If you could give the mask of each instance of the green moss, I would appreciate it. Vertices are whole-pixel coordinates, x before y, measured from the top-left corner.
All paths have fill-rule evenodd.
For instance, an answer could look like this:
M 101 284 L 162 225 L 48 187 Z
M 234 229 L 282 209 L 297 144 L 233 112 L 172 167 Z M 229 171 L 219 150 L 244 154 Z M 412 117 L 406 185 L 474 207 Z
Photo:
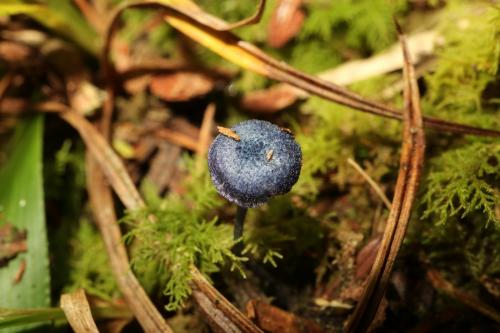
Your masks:
M 372 52 L 384 49 L 396 40 L 396 33 L 392 23 L 394 16 L 402 13 L 406 8 L 407 2 L 403 0 L 393 1 L 377 0 L 373 1 L 369 0 L 343 0 L 334 2 L 318 1 L 312 1 L 307 7 L 309 12 L 309 16 L 301 32 L 300 39 L 319 38 L 324 41 L 329 41 L 332 37 L 338 39 L 344 40 L 349 47 L 362 50 L 365 49 Z
M 113 276 L 104 245 L 99 232 L 87 220 L 82 219 L 76 232 L 70 242 L 71 248 L 69 262 L 69 277 L 70 283 L 64 288 L 67 293 L 79 288 L 84 288 L 88 293 L 106 300 L 109 300 L 118 296 L 118 291 L 116 283 Z
M 484 224 L 493 223 L 500 229 L 500 219 L 496 214 L 495 210 L 500 204 L 500 195 L 497 185 L 500 178 L 500 143 L 473 143 L 446 152 L 432 160 L 429 174 L 426 179 L 423 201 L 425 208 L 423 218 L 432 218 L 435 224 L 444 224 L 448 220 L 456 217 L 462 219 L 473 213 L 481 213 L 484 218 Z
M 217 218 L 213 216 L 215 209 L 224 204 L 211 184 L 206 164 L 197 164 L 197 160 L 184 157 L 184 164 L 190 175 L 185 183 L 186 192 L 183 196 L 170 195 L 163 199 L 155 196 L 151 190 L 147 196 L 148 207 L 137 211 L 129 212 L 123 221 L 131 226 L 131 230 L 126 237 L 128 242 L 134 240 L 132 267 L 138 273 L 142 283 L 149 289 L 159 286 L 168 300 L 166 310 L 176 310 L 181 306 L 190 293 L 190 265 L 196 265 L 204 275 L 219 271 L 220 267 L 225 266 L 242 271 L 241 262 L 247 259 L 235 255 L 230 251 L 234 244 L 231 225 L 217 223 Z
M 498 112 L 498 101 L 494 100 L 495 94 L 488 93 L 487 89 L 491 84 L 493 92 L 495 88 L 494 82 L 498 80 L 498 67 L 500 56 L 500 44 L 498 40 L 500 36 L 500 10 L 494 7 L 480 6 L 476 4 L 466 5 L 457 5 L 457 2 L 453 2 L 443 15 L 442 24 L 440 30 L 444 37 L 444 44 L 436 51 L 438 60 L 434 71 L 425 76 L 425 82 L 428 87 L 428 92 L 423 100 L 424 112 L 446 118 L 486 127 L 495 128 L 500 127 L 500 118 L 494 114 Z

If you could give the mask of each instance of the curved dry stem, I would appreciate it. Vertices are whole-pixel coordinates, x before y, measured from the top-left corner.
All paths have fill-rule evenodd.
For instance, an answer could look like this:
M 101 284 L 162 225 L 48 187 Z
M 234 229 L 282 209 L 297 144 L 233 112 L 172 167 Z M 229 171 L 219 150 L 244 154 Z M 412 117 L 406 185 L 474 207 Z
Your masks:
M 366 181 L 372 188 L 383 202 L 387 209 L 391 210 L 391 203 L 385 194 L 380 187 L 362 168 L 354 159 L 348 158 L 347 161 Z
M 409 220 L 413 202 L 416 195 L 424 159 L 425 141 L 418 89 L 413 66 L 411 64 L 404 36 L 400 35 L 405 62 L 404 70 L 405 78 L 405 98 L 403 140 L 400 162 L 400 167 L 391 209 L 387 222 L 382 241 L 361 298 L 358 303 L 353 314 L 347 323 L 346 332 L 367 332 L 386 290 L 395 260 L 405 235 Z

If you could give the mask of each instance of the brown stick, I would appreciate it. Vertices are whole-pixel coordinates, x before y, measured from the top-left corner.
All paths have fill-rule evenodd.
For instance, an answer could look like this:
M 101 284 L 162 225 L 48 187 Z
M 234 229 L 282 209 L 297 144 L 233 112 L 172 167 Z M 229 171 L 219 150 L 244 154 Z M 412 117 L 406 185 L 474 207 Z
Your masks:
M 438 290 L 443 292 L 474 310 L 495 321 L 500 324 L 500 314 L 497 310 L 474 296 L 463 291 L 455 287 L 440 274 L 438 270 L 431 269 L 427 271 L 427 279 L 431 282 L 432 286 Z
M 264 333 L 233 305 L 229 302 L 214 288 L 210 285 L 199 271 L 195 267 L 191 267 L 191 272 L 193 291 L 193 296 L 200 309 L 208 320 L 211 327 L 217 332 L 232 332 L 255 333 Z
M 88 22 L 97 32 L 102 33 L 104 32 L 105 26 L 102 19 L 97 12 L 96 8 L 90 3 L 86 0 L 73 0 L 76 5 L 80 10 L 83 15 Z
M 211 139 L 211 132 L 214 126 L 214 119 L 216 108 L 214 104 L 210 103 L 207 107 L 204 114 L 200 131 L 198 143 L 197 154 L 201 157 L 206 157 L 210 143 Z
M 95 220 L 100 231 L 107 251 L 114 276 L 127 304 L 141 325 L 145 332 L 173 332 L 162 317 L 145 292 L 130 269 L 127 255 L 115 213 L 113 199 L 94 156 L 90 152 L 86 158 L 87 186 L 90 200 Z
M 405 63 L 404 69 L 405 83 L 405 98 L 403 140 L 400 162 L 400 167 L 390 214 L 379 250 L 361 298 L 356 307 L 354 313 L 349 320 L 346 327 L 346 332 L 366 332 L 374 318 L 386 289 L 395 260 L 402 243 L 408 224 L 413 202 L 415 198 L 423 164 L 424 156 L 425 142 L 418 90 L 413 66 L 411 64 L 404 36 L 400 32 L 400 38 L 403 48 Z
M 181 132 L 165 128 L 162 128 L 154 132 L 156 137 L 167 141 L 173 144 L 181 147 L 191 151 L 198 151 L 199 147 L 199 141 L 192 138 L 192 137 Z

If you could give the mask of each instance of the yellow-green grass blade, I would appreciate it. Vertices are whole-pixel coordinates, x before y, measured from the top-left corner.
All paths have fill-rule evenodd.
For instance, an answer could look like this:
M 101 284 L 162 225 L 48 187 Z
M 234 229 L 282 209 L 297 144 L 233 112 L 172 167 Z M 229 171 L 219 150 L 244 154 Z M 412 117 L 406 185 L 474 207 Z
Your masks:
M 73 5 L 71 1 L 65 0 L 48 0 L 45 4 L 35 3 L 26 3 L 20 0 L 0 0 L 0 17 L 23 14 L 31 17 L 49 29 L 74 42 L 91 54 L 97 55 L 99 51 L 101 41 L 98 35 L 89 25 L 84 19 Z

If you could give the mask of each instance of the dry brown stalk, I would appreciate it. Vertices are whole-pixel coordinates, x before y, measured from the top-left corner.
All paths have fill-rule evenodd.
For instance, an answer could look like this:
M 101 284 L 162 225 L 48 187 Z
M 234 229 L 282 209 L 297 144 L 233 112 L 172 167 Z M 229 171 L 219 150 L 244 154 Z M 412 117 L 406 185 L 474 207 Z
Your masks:
M 112 196 L 108 186 L 105 181 L 94 156 L 91 152 L 86 157 L 87 186 L 92 209 L 96 223 L 101 233 L 110 262 L 114 276 L 127 304 L 141 325 L 145 332 L 173 332 L 152 303 L 148 296 L 130 269 L 126 249 L 122 241 L 122 236 L 118 225 Z
M 87 298 L 83 289 L 78 289 L 77 291 L 61 295 L 60 301 L 60 305 L 72 329 L 77 333 L 99 333 L 99 332 L 93 318 Z
M 442 276 L 439 271 L 433 269 L 427 270 L 427 277 L 435 289 L 443 292 L 474 310 L 495 321 L 500 324 L 500 314 L 496 309 L 480 300 L 474 296 L 463 291 L 453 286 L 453 284 L 451 283 Z
M 87 0 L 73 0 L 82 13 L 85 18 L 96 31 L 100 33 L 103 33 L 105 29 L 105 24 L 95 8 L 92 3 Z
M 424 159 L 425 141 L 418 89 L 415 76 L 414 69 L 409 58 L 405 37 L 400 32 L 400 38 L 403 48 L 405 63 L 404 69 L 405 83 L 405 100 L 403 128 L 403 141 L 400 162 L 400 167 L 391 209 L 381 244 L 363 292 L 354 312 L 346 325 L 346 332 L 367 332 L 385 292 L 395 260 L 406 232 L 412 207 L 416 194 Z
M 96 222 L 101 233 L 116 281 L 127 303 L 145 332 L 150 333 L 158 332 L 173 333 L 173 331 L 156 308 L 136 278 L 130 268 L 127 254 L 118 224 L 111 190 L 103 175 L 103 171 L 99 168 L 98 157 L 87 150 L 86 159 L 87 187 L 92 209 Z M 106 86 L 108 94 L 104 106 L 99 126 L 102 133 L 102 138 L 95 128 L 82 117 L 70 117 L 75 124 L 80 124 L 80 133 L 83 137 L 85 132 L 88 140 L 94 140 L 96 144 L 108 144 L 111 131 L 111 125 L 115 99 L 115 87 L 112 78 L 115 71 L 104 65 L 105 74 L 108 80 Z M 129 200 L 135 203 L 142 203 L 139 193 L 135 191 Z M 120 159 L 115 155 L 114 162 L 123 167 Z M 130 179 L 126 186 L 135 189 L 134 185 Z M 75 112 L 64 112 L 68 115 L 75 115 Z
M 222 332 L 263 333 L 255 324 L 228 301 L 213 287 L 195 267 L 191 267 L 191 273 L 193 289 L 193 296 L 200 309 L 208 320 L 211 327 L 217 332 Z
M 385 205 L 387 209 L 391 209 L 391 204 L 389 200 L 378 184 L 370 177 L 354 159 L 348 158 L 347 160 L 350 165 L 360 174 L 373 189 L 377 194 Z
M 157 138 L 165 140 L 173 144 L 181 147 L 191 151 L 198 151 L 199 147 L 199 142 L 188 135 L 178 131 L 174 131 L 166 128 L 163 128 L 156 131 L 155 135 Z
M 208 151 L 212 137 L 211 132 L 214 126 L 214 120 L 216 109 L 214 104 L 210 103 L 207 107 L 204 114 L 201 127 L 199 136 L 197 154 L 201 157 L 206 157 L 206 154 Z

